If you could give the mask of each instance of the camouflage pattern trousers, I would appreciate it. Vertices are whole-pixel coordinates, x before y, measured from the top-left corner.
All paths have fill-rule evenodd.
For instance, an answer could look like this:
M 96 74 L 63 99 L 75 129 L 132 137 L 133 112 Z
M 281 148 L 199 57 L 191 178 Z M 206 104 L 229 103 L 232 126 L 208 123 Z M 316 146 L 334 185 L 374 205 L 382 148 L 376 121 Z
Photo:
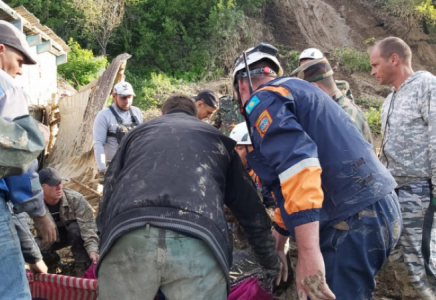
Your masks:
M 394 269 L 396 278 L 402 290 L 402 300 L 408 300 L 414 299 L 431 300 L 436 299 L 436 229 L 434 208 L 429 206 L 432 197 L 430 184 L 426 180 L 409 184 L 396 190 L 399 200 L 403 217 L 403 230 L 399 241 L 389 259 Z

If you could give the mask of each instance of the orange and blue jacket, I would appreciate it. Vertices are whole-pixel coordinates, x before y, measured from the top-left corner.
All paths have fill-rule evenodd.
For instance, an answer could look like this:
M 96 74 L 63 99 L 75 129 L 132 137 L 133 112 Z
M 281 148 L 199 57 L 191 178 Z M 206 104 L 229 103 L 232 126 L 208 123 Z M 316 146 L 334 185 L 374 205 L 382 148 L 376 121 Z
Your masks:
M 275 228 L 282 234 L 293 234 L 295 227 L 311 222 L 320 221 L 320 227 L 332 225 L 354 215 L 368 206 L 378 201 L 395 188 L 396 184 L 391 175 L 376 157 L 371 145 L 363 139 L 356 126 L 338 104 L 318 88 L 297 78 L 282 77 L 269 82 L 256 90 L 245 106 L 245 114 L 251 133 L 254 150 L 246 156 L 249 164 L 265 185 L 271 187 L 276 199 L 277 207 L 275 214 Z

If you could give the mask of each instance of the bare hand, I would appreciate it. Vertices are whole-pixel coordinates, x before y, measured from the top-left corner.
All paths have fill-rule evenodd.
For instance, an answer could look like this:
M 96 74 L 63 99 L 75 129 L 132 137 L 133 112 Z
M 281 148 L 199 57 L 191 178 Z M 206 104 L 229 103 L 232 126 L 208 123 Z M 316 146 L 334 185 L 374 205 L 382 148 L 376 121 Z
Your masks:
M 286 257 L 286 255 L 284 251 L 284 247 L 288 238 L 288 237 L 282 235 L 274 229 L 273 234 L 273 235 L 276 240 L 276 247 L 279 258 L 281 263 L 280 264 L 280 268 L 276 278 L 275 285 L 279 285 L 281 281 L 286 282 L 288 278 L 288 267 Z
M 48 268 L 43 260 L 41 260 L 33 264 L 29 264 L 30 270 L 31 270 L 33 274 L 41 273 L 46 274 L 48 270 Z
M 98 262 L 99 258 L 99 254 L 95 252 L 90 252 L 89 256 L 93 264 L 96 264 Z
M 33 218 L 35 226 L 42 236 L 42 241 L 40 246 L 41 250 L 47 249 L 49 247 L 56 241 L 57 235 L 56 226 L 47 213 L 46 215 L 45 215 L 41 217 L 35 217 Z
M 321 253 L 318 249 L 314 251 L 310 250 L 306 251 L 299 251 L 297 264 L 296 275 L 297 293 L 298 291 L 299 300 L 307 300 L 307 296 L 312 300 L 332 300 L 337 299 L 326 283 L 324 261 Z

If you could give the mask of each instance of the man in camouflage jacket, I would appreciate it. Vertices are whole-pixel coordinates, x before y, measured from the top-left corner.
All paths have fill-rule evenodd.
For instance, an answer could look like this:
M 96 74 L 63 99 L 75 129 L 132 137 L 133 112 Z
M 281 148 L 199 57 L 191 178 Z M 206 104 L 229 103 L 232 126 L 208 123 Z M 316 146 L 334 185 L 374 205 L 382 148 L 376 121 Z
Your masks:
M 232 95 L 227 95 L 219 98 L 219 108 L 214 114 L 211 119 L 211 124 L 218 129 L 227 136 L 229 136 L 233 128 L 238 124 L 245 121 L 239 110 L 239 106 L 237 102 L 233 99 Z
M 404 224 L 404 228 L 396 249 L 392 253 L 390 259 L 394 267 L 396 277 L 401 287 L 404 299 L 436 299 L 436 233 L 433 227 L 435 223 L 434 215 L 436 200 L 436 77 L 425 71 L 413 72 L 411 65 L 412 54 L 408 45 L 400 38 L 388 37 L 377 44 L 371 54 L 372 74 L 380 84 L 393 86 L 393 90 L 384 103 L 382 109 L 382 129 L 383 139 L 380 160 L 386 166 L 398 183 L 397 192 L 402 210 Z
M 357 105 L 344 94 L 338 87 L 333 77 L 333 71 L 327 59 L 325 58 L 312 60 L 303 64 L 292 72 L 290 76 L 296 76 L 301 79 L 305 80 L 317 86 L 332 98 L 338 105 L 342 107 L 356 126 L 364 138 L 371 144 L 373 144 L 372 134 L 367 120 L 364 114 Z
M 48 249 L 43 249 L 42 253 L 45 260 L 49 260 L 51 257 L 56 256 L 53 252 L 70 245 L 76 265 L 77 273 L 83 272 L 88 268 L 91 263 L 96 263 L 99 258 L 98 249 L 99 237 L 98 239 L 96 224 L 92 208 L 84 197 L 79 193 L 67 188 L 63 188 L 62 183 L 62 179 L 58 171 L 53 168 L 44 168 L 39 173 L 40 180 L 44 193 L 44 199 L 47 209 L 50 213 L 57 227 L 58 237 L 56 242 Z M 46 261 L 47 265 L 50 262 Z

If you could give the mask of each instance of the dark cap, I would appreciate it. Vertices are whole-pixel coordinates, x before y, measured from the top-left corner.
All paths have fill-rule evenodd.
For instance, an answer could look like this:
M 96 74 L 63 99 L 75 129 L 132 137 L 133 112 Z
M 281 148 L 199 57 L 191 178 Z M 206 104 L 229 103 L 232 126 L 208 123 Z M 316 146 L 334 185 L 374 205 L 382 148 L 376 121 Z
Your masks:
M 36 60 L 34 56 L 31 52 L 26 40 L 26 36 L 19 30 L 15 26 L 8 22 L 1 20 L 0 23 L 0 43 L 15 49 L 20 52 L 23 56 L 24 60 L 24 64 L 37 64 Z
M 39 179 L 41 184 L 46 184 L 50 186 L 54 186 L 57 185 L 62 182 L 63 179 L 61 178 L 60 174 L 56 169 L 49 167 L 48 167 L 39 171 Z
M 321 59 L 316 59 L 308 62 L 302 65 L 293 71 L 290 75 L 295 76 L 301 79 L 305 80 L 309 82 L 316 82 L 333 75 L 334 73 L 327 59 L 325 58 L 319 58 Z
M 209 90 L 203 90 L 196 96 L 195 96 L 190 97 L 196 100 L 200 100 L 202 101 L 209 106 L 213 108 L 217 108 L 218 102 L 218 100 L 213 91 Z

